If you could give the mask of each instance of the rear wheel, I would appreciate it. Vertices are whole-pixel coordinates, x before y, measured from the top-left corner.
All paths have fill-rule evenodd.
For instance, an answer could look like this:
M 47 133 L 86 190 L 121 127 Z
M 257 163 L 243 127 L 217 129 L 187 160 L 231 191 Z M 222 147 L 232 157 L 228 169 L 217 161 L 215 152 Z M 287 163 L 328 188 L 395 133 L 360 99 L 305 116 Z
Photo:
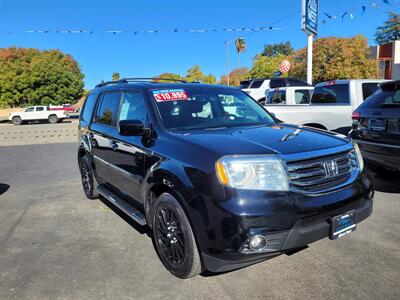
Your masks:
M 18 116 L 12 118 L 12 123 L 15 125 L 21 125 L 22 123 L 22 119 Z
M 174 275 L 180 278 L 189 278 L 198 275 L 201 271 L 201 261 L 192 230 L 189 222 L 182 208 L 177 200 L 170 193 L 163 193 L 156 201 L 153 216 L 153 233 L 156 250 L 164 266 Z
M 81 180 L 83 189 L 85 194 L 87 198 L 92 199 L 96 199 L 100 196 L 99 195 L 96 190 L 95 181 L 93 173 L 88 156 L 84 155 L 85 156 L 80 157 L 78 162 L 81 175 Z
M 52 124 L 54 124 L 58 122 L 58 117 L 55 115 L 50 115 L 48 118 L 48 122 Z

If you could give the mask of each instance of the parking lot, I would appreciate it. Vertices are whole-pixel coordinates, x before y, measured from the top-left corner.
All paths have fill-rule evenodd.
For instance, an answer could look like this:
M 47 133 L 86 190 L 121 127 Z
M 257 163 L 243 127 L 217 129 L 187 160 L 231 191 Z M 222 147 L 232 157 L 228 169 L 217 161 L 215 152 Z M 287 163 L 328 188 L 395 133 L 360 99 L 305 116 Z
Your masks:
M 69 123 L 14 126 L 0 123 L 0 299 L 70 299 L 107 298 L 112 299 L 143 298 L 194 299 L 204 298 L 215 299 L 271 298 L 278 299 L 400 299 L 400 178 L 379 177 L 371 173 L 376 189 L 374 211 L 371 217 L 360 224 L 355 232 L 336 241 L 325 239 L 312 244 L 309 248 L 289 256 L 285 255 L 242 269 L 222 274 L 206 274 L 187 280 L 180 280 L 169 274 L 158 259 L 147 230 L 139 227 L 127 219 L 116 209 L 101 200 L 87 200 L 82 191 L 76 158 L 76 122 Z

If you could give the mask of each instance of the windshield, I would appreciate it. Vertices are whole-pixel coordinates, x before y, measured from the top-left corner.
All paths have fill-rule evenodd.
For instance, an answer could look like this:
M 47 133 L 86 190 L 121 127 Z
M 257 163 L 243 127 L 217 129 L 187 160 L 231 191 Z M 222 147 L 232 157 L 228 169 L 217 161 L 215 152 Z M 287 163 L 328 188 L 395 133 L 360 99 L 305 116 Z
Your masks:
M 240 90 L 228 89 L 223 89 L 194 87 L 189 87 L 184 89 L 166 90 L 153 90 L 151 95 L 155 101 L 161 117 L 162 121 L 167 129 L 174 130 L 205 129 L 209 128 L 230 127 L 257 125 L 274 124 L 274 119 L 265 110 L 246 94 Z M 181 99 L 175 100 L 171 99 L 177 97 Z
M 381 91 L 374 94 L 367 99 L 360 107 L 362 109 L 366 109 L 381 108 L 387 106 L 396 105 L 400 105 L 400 90 L 391 90 L 387 91 Z

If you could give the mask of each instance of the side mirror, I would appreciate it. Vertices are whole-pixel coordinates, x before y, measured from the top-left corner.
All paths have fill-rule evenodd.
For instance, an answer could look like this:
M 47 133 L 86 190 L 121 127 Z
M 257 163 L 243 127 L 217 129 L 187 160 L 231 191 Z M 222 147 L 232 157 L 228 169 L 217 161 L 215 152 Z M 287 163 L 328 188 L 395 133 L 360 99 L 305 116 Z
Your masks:
M 119 129 L 119 133 L 124 136 L 137 136 L 144 135 L 146 130 L 142 121 L 138 120 L 120 120 L 118 124 Z

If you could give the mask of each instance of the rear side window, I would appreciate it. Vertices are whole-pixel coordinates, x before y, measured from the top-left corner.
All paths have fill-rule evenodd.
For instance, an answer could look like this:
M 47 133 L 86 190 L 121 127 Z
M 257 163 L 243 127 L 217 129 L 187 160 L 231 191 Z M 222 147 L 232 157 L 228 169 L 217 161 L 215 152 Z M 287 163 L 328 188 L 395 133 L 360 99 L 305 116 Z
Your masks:
M 288 85 L 291 86 L 309 86 L 306 82 L 296 79 L 288 79 Z
M 265 80 L 254 80 L 256 81 L 252 81 L 254 82 L 252 83 L 250 88 L 254 89 L 259 88 L 260 88 L 264 81 Z
M 274 88 L 285 87 L 286 85 L 285 80 L 283 79 L 271 79 L 270 84 L 270 88 Z
M 310 100 L 310 90 L 296 90 L 295 93 L 295 100 L 296 104 L 309 104 Z
M 38 107 L 37 106 L 36 111 L 44 111 L 44 108 L 42 107 Z
M 269 91 L 267 97 L 267 103 L 270 104 L 279 104 L 283 105 L 286 104 L 286 91 L 284 90 L 276 90 L 272 91 Z
M 121 92 L 113 92 L 109 93 L 104 93 L 99 104 L 97 113 L 96 118 L 96 122 L 102 124 L 111 126 L 116 127 L 117 123 L 118 113 L 119 109 L 119 105 L 121 97 Z
M 337 84 L 335 85 L 327 85 L 316 87 L 313 94 L 311 102 L 315 104 L 350 104 L 349 97 L 349 88 L 348 84 Z
M 86 98 L 82 113 L 81 114 L 81 121 L 90 122 L 95 105 L 96 104 L 97 94 L 91 94 Z
M 370 96 L 379 89 L 378 84 L 379 83 L 363 83 L 362 86 L 363 100 L 364 100 Z

